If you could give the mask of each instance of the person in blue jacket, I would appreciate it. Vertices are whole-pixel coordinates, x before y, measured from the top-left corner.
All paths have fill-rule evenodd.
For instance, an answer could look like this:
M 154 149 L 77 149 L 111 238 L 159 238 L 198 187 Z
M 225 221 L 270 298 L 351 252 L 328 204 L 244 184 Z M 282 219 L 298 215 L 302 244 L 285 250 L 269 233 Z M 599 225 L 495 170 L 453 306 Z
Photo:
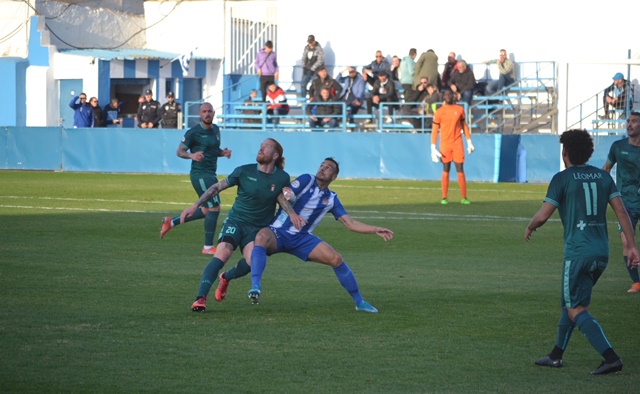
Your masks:
M 79 96 L 75 96 L 68 105 L 74 110 L 74 119 L 73 128 L 88 128 L 93 127 L 94 120 L 93 109 L 91 105 L 87 101 L 87 96 L 85 93 L 81 93 Z

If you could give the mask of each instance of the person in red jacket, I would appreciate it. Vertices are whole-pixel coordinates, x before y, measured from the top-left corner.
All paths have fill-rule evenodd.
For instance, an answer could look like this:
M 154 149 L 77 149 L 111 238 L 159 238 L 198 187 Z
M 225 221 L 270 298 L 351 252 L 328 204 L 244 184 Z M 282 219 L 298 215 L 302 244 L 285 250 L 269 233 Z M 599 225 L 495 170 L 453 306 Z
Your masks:
M 271 82 L 267 87 L 266 99 L 267 105 L 267 122 L 275 125 L 279 124 L 280 116 L 287 115 L 290 109 L 289 105 L 287 103 L 287 99 L 284 91 L 275 82 Z

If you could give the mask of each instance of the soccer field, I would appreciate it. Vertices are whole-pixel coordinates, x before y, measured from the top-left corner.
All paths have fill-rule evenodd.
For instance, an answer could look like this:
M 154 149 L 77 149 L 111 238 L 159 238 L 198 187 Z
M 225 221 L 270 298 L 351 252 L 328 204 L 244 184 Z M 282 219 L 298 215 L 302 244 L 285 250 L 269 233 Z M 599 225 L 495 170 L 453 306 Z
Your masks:
M 360 180 L 337 180 L 332 185 L 350 214 L 358 220 L 392 229 L 396 238 L 386 243 L 377 236 L 351 233 L 329 215 L 314 233 L 332 244 L 353 270 L 364 298 L 381 311 L 377 314 L 358 313 L 330 267 L 300 261 L 284 253 L 270 258 L 263 279 L 261 304 L 252 306 L 247 296 L 250 276 L 232 282 L 225 302 L 216 303 L 211 294 L 205 314 L 190 312 L 207 257 L 200 254 L 203 242 L 203 221 L 177 227 L 160 241 L 159 230 L 162 217 L 177 214 L 197 199 L 186 175 L 137 175 L 1 171 L 0 180 L 0 392 L 89 392 L 352 393 L 423 393 L 516 392 L 633 393 L 640 382 L 640 295 L 626 293 L 631 284 L 621 259 L 621 245 L 610 209 L 611 260 L 594 291 L 591 310 L 624 362 L 624 373 L 614 376 L 589 376 L 602 360 L 576 328 L 566 353 L 564 369 L 534 367 L 533 360 L 548 353 L 554 345 L 559 314 L 562 229 L 557 212 L 528 245 L 523 240 L 525 226 L 541 204 L 547 185 L 469 183 L 470 206 L 460 205 L 457 184 L 452 182 L 448 206 L 440 205 L 440 185 L 436 182 Z M 235 187 L 222 193 L 223 209 L 218 228 L 234 200 Z M 237 251 L 226 268 L 240 259 Z

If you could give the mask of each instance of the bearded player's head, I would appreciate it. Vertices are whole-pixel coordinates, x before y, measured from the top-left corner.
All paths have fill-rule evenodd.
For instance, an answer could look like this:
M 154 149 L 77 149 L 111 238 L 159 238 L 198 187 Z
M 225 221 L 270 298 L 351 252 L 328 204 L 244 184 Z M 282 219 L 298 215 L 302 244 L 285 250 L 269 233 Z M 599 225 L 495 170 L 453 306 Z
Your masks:
M 215 114 L 215 112 L 213 109 L 212 105 L 209 103 L 205 103 L 200 106 L 199 113 L 200 118 L 202 123 L 205 127 L 210 128 L 213 122 L 213 118 Z
M 273 163 L 277 168 L 284 169 L 284 164 L 283 149 L 281 145 L 275 139 L 269 138 L 264 140 L 261 145 L 257 155 L 256 160 L 259 164 L 268 164 Z

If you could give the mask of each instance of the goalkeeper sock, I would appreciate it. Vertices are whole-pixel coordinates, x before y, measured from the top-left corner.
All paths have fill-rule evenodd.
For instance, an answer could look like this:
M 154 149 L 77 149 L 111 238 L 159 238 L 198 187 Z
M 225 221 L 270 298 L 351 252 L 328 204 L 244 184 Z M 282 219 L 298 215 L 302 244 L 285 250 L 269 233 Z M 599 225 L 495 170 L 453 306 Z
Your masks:
M 198 292 L 198 298 L 207 296 L 211 288 L 213 283 L 217 277 L 220 270 L 225 264 L 219 259 L 214 257 L 208 264 L 205 268 L 202 275 L 200 284 Z
M 447 199 L 449 183 L 449 172 L 447 172 L 443 171 L 441 177 L 442 199 Z
M 214 246 L 214 235 L 216 230 L 217 222 L 220 212 L 218 211 L 210 211 L 205 215 L 204 226 L 204 245 L 209 245 Z
M 457 177 L 462 198 L 462 199 L 466 199 L 467 198 L 467 194 L 466 179 L 465 175 L 463 172 L 459 172 L 458 174 L 457 172 Z
M 245 276 L 251 272 L 251 267 L 247 264 L 246 259 L 242 258 L 237 264 L 237 265 L 224 273 L 223 274 L 225 279 L 229 281 Z
M 205 217 L 205 216 L 201 209 L 197 209 L 192 216 L 188 217 L 185 218 L 185 223 L 195 220 L 201 219 Z M 173 226 L 179 225 L 180 223 L 180 215 L 176 216 L 177 217 L 172 218 Z
M 338 279 L 341 284 L 347 291 L 352 297 L 356 305 L 357 305 L 364 300 L 361 295 L 355 278 L 352 272 L 344 260 L 339 266 L 333 268 L 334 271 Z

